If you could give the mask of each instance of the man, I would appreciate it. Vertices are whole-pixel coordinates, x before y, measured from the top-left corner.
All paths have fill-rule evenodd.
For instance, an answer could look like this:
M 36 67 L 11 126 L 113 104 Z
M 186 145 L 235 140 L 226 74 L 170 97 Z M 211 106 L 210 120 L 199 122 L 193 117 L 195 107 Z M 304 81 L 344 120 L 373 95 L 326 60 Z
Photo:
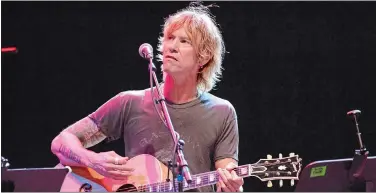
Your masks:
M 237 176 L 233 169 L 238 163 L 238 145 L 239 141 L 237 119 L 235 110 L 231 103 L 208 93 L 219 80 L 224 52 L 224 45 L 221 34 L 207 7 L 197 4 L 191 4 L 190 6 L 170 16 L 165 22 L 163 29 L 163 35 L 160 39 L 158 49 L 160 53 L 158 57 L 163 63 L 162 67 L 164 82 L 161 87 L 174 128 L 185 142 L 184 149 L 184 154 L 192 174 L 203 173 L 215 168 L 221 177 L 217 186 L 217 191 L 242 191 L 243 179 Z M 132 174 L 132 168 L 127 168 L 127 160 L 140 154 L 148 154 L 152 155 L 165 164 L 172 159 L 173 144 L 170 132 L 161 120 L 154 106 L 150 89 L 134 91 L 127 91 L 120 93 L 108 101 L 91 114 L 62 131 L 52 142 L 51 147 L 52 152 L 60 159 L 61 164 L 66 165 L 90 167 L 104 176 L 120 180 Z M 123 137 L 126 157 L 122 157 L 114 152 L 106 152 L 96 153 L 86 149 L 106 139 L 115 140 Z M 198 189 L 202 191 L 214 191 L 211 186 Z

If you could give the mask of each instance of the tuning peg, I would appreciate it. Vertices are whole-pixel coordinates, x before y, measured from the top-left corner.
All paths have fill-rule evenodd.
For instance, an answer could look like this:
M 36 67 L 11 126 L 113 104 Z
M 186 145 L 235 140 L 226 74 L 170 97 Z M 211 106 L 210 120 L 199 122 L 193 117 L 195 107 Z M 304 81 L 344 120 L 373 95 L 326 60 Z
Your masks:
M 282 158 L 282 154 L 280 152 L 279 154 L 279 158 Z
M 290 183 L 291 186 L 294 186 L 294 180 L 292 179 Z
M 272 159 L 272 155 L 268 154 L 267 157 L 267 159 Z
M 268 181 L 267 186 L 269 188 L 271 188 L 273 185 L 271 181 Z
M 279 183 L 279 187 L 282 187 L 283 185 L 283 180 L 280 180 Z
M 295 152 L 294 154 L 293 152 L 289 154 L 289 157 L 291 157 L 295 156 Z

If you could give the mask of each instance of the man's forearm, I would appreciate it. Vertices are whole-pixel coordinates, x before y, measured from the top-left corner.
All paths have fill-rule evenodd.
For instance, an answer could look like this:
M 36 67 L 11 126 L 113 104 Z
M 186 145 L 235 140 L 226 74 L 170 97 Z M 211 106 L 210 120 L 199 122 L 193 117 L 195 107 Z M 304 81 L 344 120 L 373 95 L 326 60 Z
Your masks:
M 107 137 L 102 133 L 94 122 L 89 118 L 85 117 L 67 128 L 58 135 L 52 142 L 51 146 L 51 150 L 60 160 L 61 164 L 75 166 L 87 166 L 89 167 L 91 159 L 95 157 L 96 153 L 85 149 L 101 142 Z
M 64 165 L 75 166 L 85 166 L 87 167 L 91 165 L 91 158 L 94 156 L 95 152 L 90 151 L 86 149 L 82 146 L 81 142 L 69 133 L 63 133 L 58 136 L 58 137 L 54 139 L 51 149 L 54 154 L 60 159 L 60 163 Z

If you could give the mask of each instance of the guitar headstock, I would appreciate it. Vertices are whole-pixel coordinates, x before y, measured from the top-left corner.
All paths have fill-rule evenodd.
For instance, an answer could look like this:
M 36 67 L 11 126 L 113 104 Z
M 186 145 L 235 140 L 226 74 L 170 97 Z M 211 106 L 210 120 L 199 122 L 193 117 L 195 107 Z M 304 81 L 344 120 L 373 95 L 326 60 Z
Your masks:
M 266 159 L 261 159 L 252 166 L 253 170 L 252 174 L 257 177 L 262 181 L 268 181 L 268 187 L 272 187 L 271 180 L 279 180 L 279 186 L 282 187 L 283 185 L 283 180 L 291 180 L 289 185 L 294 186 L 294 180 L 299 180 L 299 175 L 302 169 L 301 158 L 299 158 L 299 155 L 295 155 L 294 153 L 290 153 L 288 157 L 283 157 L 280 153 L 278 158 L 273 158 L 269 154 Z

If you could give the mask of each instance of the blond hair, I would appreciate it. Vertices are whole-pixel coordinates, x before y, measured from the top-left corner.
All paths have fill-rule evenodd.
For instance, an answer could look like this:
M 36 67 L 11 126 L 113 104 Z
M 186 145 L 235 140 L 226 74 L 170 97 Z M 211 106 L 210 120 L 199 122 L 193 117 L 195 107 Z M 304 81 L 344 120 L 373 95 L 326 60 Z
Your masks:
M 163 45 L 164 38 L 182 27 L 184 27 L 189 37 L 196 52 L 197 58 L 200 60 L 209 57 L 209 61 L 205 64 L 200 64 L 204 66 L 200 70 L 197 76 L 197 88 L 201 91 L 208 92 L 214 88 L 217 82 L 219 82 L 222 75 L 222 62 L 224 57 L 225 49 L 224 42 L 220 31 L 214 19 L 214 16 L 211 15 L 208 8 L 202 5 L 198 2 L 193 2 L 188 7 L 183 9 L 168 17 L 165 21 L 163 28 L 163 36 L 159 37 L 159 42 L 157 50 L 160 52 L 157 56 L 159 61 L 162 61 Z

